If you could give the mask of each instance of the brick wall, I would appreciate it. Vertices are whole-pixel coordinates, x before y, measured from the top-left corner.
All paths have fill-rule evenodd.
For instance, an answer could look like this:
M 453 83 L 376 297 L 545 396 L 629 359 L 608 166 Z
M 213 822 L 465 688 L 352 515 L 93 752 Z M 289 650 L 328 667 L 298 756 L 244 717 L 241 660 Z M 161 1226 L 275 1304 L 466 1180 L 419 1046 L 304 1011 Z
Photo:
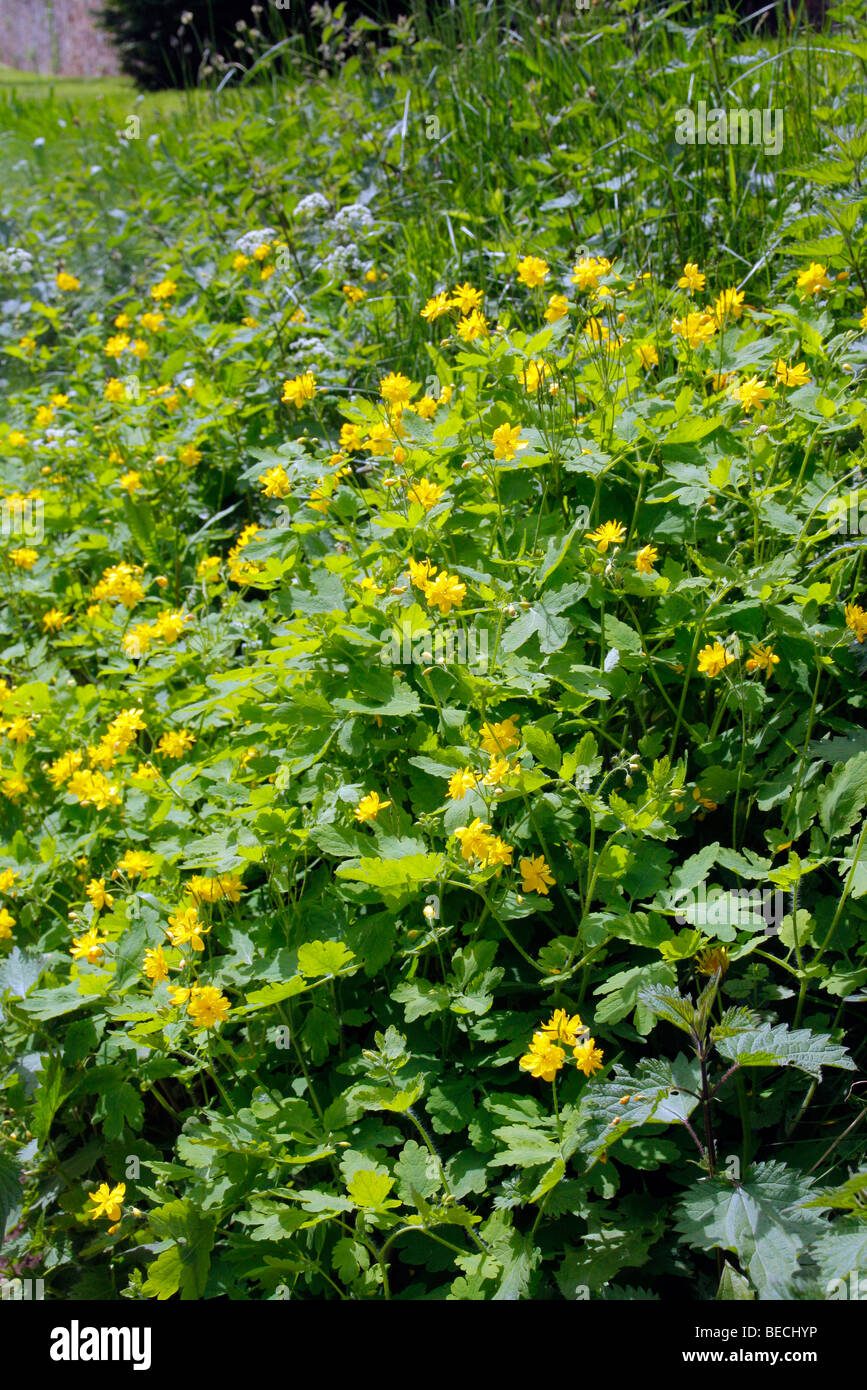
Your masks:
M 26 71 L 67 76 L 96 77 L 116 74 L 120 69 L 115 54 L 106 36 L 98 27 L 90 11 L 99 0 L 0 0 L 0 64 Z

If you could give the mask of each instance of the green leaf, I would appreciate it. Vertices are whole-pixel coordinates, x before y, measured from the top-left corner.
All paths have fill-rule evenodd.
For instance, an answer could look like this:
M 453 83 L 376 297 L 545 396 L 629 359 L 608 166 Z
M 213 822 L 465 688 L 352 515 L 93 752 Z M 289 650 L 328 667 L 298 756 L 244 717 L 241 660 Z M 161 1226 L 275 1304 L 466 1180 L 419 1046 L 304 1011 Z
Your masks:
M 42 1144 L 48 1137 L 53 1120 L 64 1099 L 69 1093 L 70 1087 L 64 1084 L 64 1072 L 61 1060 L 57 1055 L 51 1055 L 47 1065 L 39 1074 L 39 1083 L 35 1098 L 31 1126 L 34 1135 Z
M 821 1078 L 821 1067 L 826 1066 L 854 1071 L 855 1065 L 845 1047 L 835 1042 L 828 1034 L 815 1034 L 806 1029 L 791 1031 L 785 1022 L 774 1026 L 767 1025 L 715 1040 L 718 1051 L 731 1062 L 736 1062 L 741 1066 L 791 1066 L 817 1078 Z
M 23 1191 L 22 1185 L 20 1180 L 22 1175 L 19 1165 L 6 1154 L 0 1153 L 0 1246 L 4 1240 L 6 1223 L 10 1213 L 16 1210 L 21 1203 Z
M 758 1163 L 743 1182 L 733 1183 L 718 1179 L 703 1178 L 686 1193 L 679 1205 L 676 1224 L 684 1239 L 695 1248 L 707 1251 L 725 1249 L 736 1255 L 761 1300 L 791 1298 L 790 1283 L 798 1264 L 798 1257 L 823 1230 L 822 1222 L 797 1207 L 809 1193 L 812 1181 L 779 1162 Z
M 666 1020 L 687 1034 L 693 1034 L 695 1019 L 695 1008 L 692 1002 L 680 994 L 676 988 L 663 985 L 656 985 L 639 990 L 638 998 L 641 1003 L 660 1018 Z
M 716 1301 L 752 1301 L 755 1297 L 754 1292 L 745 1276 L 734 1268 L 729 1261 L 725 1261 L 716 1296 Z
M 595 1162 L 623 1135 L 648 1123 L 667 1125 L 674 1123 L 683 1124 L 699 1103 L 695 1096 L 686 1093 L 700 1089 L 699 1063 L 694 1059 L 688 1060 L 681 1054 L 672 1062 L 656 1059 L 642 1061 L 632 1075 L 623 1067 L 615 1066 L 613 1078 L 591 1082 L 583 1093 L 578 1109 L 579 1129 L 579 1147 Z
M 536 1129 L 521 1125 L 507 1125 L 494 1130 L 495 1136 L 508 1146 L 489 1160 L 489 1167 L 508 1166 L 530 1167 L 542 1164 L 549 1164 L 560 1157 L 560 1148 L 558 1142 Z
M 819 791 L 819 809 L 821 824 L 826 834 L 832 838 L 839 838 L 847 834 L 867 805 L 867 752 L 863 752 L 835 767 Z
M 557 772 L 562 764 L 562 756 L 557 742 L 549 732 L 538 725 L 527 724 L 522 727 L 523 740 L 535 759 L 544 767 Z
M 347 1186 L 348 1195 L 356 1206 L 382 1211 L 399 1207 L 401 1203 L 395 1200 L 386 1200 L 394 1184 L 394 1179 L 370 1170 L 357 1171 Z
M 428 882 L 438 877 L 444 860 L 440 854 L 413 854 L 397 859 L 384 859 L 366 858 L 339 865 L 336 871 L 337 877 L 355 880 L 380 888 L 393 891 Z
M 171 1239 L 174 1243 L 160 1254 L 155 1262 L 148 1267 L 148 1279 L 142 1287 L 143 1295 L 164 1301 L 180 1290 L 181 1301 L 201 1300 L 204 1292 L 211 1259 L 215 1228 L 214 1222 L 202 1216 L 191 1199 L 182 1199 L 159 1207 L 150 1214 L 150 1224 L 158 1239 Z
M 303 944 L 298 949 L 298 967 L 302 976 L 315 978 L 339 973 L 355 958 L 353 953 L 343 942 L 325 941 L 318 940 Z

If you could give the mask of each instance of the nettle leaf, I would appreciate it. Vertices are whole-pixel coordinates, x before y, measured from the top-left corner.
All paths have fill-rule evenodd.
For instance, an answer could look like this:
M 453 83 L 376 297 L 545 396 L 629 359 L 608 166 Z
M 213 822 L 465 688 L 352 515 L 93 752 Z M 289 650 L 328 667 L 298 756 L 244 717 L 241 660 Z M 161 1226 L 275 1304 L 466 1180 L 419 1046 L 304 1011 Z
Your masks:
M 596 1163 L 620 1137 L 636 1128 L 650 1123 L 664 1125 L 675 1123 L 683 1124 L 699 1103 L 697 1097 L 686 1093 L 700 1089 L 700 1071 L 698 1061 L 680 1054 L 673 1062 L 657 1059 L 642 1061 L 632 1075 L 623 1067 L 615 1067 L 613 1077 L 587 1086 L 578 1107 L 579 1130 L 579 1147 Z
M 826 1228 L 820 1220 L 803 1211 L 800 1205 L 808 1194 L 813 1181 L 776 1161 L 757 1164 L 743 1182 L 734 1183 L 718 1178 L 703 1178 L 678 1203 L 676 1225 L 684 1240 L 693 1247 L 705 1251 L 724 1249 L 736 1255 L 761 1300 L 791 1298 L 790 1282 L 797 1268 L 799 1257 Z
M 725 1261 L 716 1296 L 717 1301 L 753 1301 L 755 1297 L 754 1291 L 745 1276 L 734 1268 L 729 1262 Z
M 819 791 L 819 811 L 822 828 L 830 838 L 840 838 L 848 832 L 867 806 L 867 750 L 834 767 L 830 775 Z
M 4 1153 L 0 1153 L 0 1244 L 2 1244 L 5 1234 L 6 1223 L 10 1213 L 17 1210 L 22 1200 L 23 1189 L 21 1184 L 22 1170 L 14 1160 Z
M 806 1029 L 791 1031 L 786 1023 L 768 1025 L 715 1039 L 717 1049 L 723 1057 L 742 1066 L 792 1066 L 820 1080 L 822 1066 L 854 1070 L 855 1064 L 845 1047 L 837 1043 L 828 1034 L 816 1034 Z
M 695 1010 L 693 1003 L 682 995 L 676 988 L 662 985 L 656 985 L 639 990 L 638 998 L 643 1005 L 659 1017 L 671 1023 L 685 1033 L 692 1034 L 694 1026 Z
M 42 972 L 44 957 L 27 952 L 16 946 L 0 964 L 0 997 L 8 991 L 11 995 L 22 998 L 26 996 L 28 991 L 38 980 Z
M 734 1006 L 724 1010 L 719 1023 L 712 1028 L 711 1037 L 714 1042 L 734 1036 L 744 1032 L 756 1029 L 760 1026 L 760 1018 L 754 1011 L 745 1006 Z
M 867 1224 L 838 1223 L 827 1231 L 817 1242 L 812 1251 L 813 1257 L 817 1262 L 826 1281 L 843 1280 L 856 1271 L 863 1271 L 867 1265 Z M 805 1207 L 814 1204 L 805 1202 Z

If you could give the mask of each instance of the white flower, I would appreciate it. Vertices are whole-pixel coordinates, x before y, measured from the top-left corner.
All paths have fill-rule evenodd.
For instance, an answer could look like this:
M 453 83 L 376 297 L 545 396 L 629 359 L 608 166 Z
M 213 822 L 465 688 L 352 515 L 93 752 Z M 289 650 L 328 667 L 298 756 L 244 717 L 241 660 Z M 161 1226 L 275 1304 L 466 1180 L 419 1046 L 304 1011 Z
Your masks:
M 32 269 L 33 263 L 31 255 L 22 248 L 10 247 L 5 249 L 0 249 L 0 273 L 7 274 L 27 273 Z
M 328 200 L 319 193 L 314 192 L 299 201 L 294 210 L 294 216 L 302 220 L 312 217 L 324 216 L 328 210 Z
M 341 208 L 333 219 L 333 229 L 340 234 L 350 231 L 359 232 L 363 235 L 372 229 L 374 220 L 367 208 L 358 202 Z
M 33 144 L 33 149 L 42 148 L 45 144 L 45 137 L 38 137 L 34 139 Z
M 258 247 L 266 243 L 270 243 L 277 234 L 274 228 L 262 228 L 249 231 L 237 239 L 235 243 L 235 248 L 246 256 L 251 256 Z

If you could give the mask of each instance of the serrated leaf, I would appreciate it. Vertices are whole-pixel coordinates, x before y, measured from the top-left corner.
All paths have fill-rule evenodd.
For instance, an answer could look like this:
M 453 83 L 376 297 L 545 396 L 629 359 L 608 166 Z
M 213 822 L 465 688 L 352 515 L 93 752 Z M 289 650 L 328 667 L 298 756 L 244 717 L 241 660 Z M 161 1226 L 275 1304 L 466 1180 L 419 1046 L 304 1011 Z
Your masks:
M 819 811 L 821 823 L 826 834 L 833 838 L 845 836 L 867 806 L 867 752 L 863 752 L 835 767 L 819 791 Z
M 695 1184 L 679 1203 L 676 1224 L 684 1239 L 693 1247 L 708 1251 L 724 1249 L 734 1253 L 747 1273 L 761 1300 L 790 1298 L 790 1281 L 797 1267 L 799 1256 L 822 1231 L 822 1222 L 799 1209 L 798 1205 L 809 1193 L 812 1181 L 779 1162 L 774 1161 L 756 1165 L 744 1181 L 736 1183 L 707 1178 Z
M 821 1078 L 821 1068 L 825 1066 L 854 1070 L 855 1064 L 844 1047 L 825 1034 L 816 1034 L 806 1029 L 791 1031 L 786 1023 L 771 1026 L 767 1025 L 716 1040 L 716 1047 L 723 1057 L 742 1066 L 792 1066 L 816 1078 Z

